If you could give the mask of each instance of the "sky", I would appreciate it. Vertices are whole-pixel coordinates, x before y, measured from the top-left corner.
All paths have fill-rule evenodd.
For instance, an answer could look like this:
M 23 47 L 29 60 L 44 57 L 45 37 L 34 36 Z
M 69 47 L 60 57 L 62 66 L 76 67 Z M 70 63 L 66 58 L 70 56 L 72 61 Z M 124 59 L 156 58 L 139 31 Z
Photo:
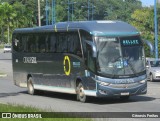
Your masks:
M 143 6 L 147 6 L 154 5 L 154 0 L 141 0 Z M 159 0 L 157 0 L 157 1 L 158 1 Z

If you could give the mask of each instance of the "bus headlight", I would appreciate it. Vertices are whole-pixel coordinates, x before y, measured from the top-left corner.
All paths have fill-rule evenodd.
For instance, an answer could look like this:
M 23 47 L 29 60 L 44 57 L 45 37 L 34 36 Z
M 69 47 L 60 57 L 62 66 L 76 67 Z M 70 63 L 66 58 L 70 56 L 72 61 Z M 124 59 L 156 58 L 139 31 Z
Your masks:
M 111 84 L 109 83 L 100 81 L 96 81 L 102 86 L 109 86 Z
M 141 80 L 139 83 L 143 84 L 146 83 L 146 80 Z

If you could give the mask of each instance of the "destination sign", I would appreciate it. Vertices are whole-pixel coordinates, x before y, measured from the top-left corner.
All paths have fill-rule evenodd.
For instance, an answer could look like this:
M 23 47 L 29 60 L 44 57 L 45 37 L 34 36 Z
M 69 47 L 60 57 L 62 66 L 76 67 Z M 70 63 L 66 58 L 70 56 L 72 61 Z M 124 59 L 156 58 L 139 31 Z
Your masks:
M 139 41 L 137 40 L 123 40 L 122 43 L 124 45 L 139 45 Z
M 99 41 L 101 42 L 112 41 L 116 41 L 116 38 L 112 38 L 104 37 L 99 37 Z
M 136 37 L 124 37 L 120 39 L 122 47 L 123 46 L 138 46 L 142 45 L 142 43 L 139 37 L 135 36 Z

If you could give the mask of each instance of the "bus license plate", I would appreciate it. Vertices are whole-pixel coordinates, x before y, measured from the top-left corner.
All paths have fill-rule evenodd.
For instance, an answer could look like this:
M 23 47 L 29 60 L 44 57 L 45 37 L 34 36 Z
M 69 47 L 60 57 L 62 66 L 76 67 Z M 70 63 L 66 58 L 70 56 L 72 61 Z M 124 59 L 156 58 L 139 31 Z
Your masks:
M 126 93 L 121 93 L 122 96 L 129 95 L 129 92 L 124 92 Z

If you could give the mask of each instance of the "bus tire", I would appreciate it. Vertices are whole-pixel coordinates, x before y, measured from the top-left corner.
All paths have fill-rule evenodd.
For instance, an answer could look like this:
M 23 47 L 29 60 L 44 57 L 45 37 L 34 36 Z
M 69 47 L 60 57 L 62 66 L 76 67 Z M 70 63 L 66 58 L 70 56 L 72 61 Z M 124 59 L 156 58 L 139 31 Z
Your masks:
M 150 81 L 153 82 L 154 81 L 153 76 L 154 75 L 150 74 Z
M 31 95 L 34 95 L 35 93 L 35 89 L 34 89 L 32 77 L 29 77 L 28 81 L 27 82 L 28 93 Z
M 85 103 L 87 101 L 87 97 L 84 92 L 84 87 L 82 83 L 80 81 L 77 87 L 77 100 L 79 100 L 81 102 Z

